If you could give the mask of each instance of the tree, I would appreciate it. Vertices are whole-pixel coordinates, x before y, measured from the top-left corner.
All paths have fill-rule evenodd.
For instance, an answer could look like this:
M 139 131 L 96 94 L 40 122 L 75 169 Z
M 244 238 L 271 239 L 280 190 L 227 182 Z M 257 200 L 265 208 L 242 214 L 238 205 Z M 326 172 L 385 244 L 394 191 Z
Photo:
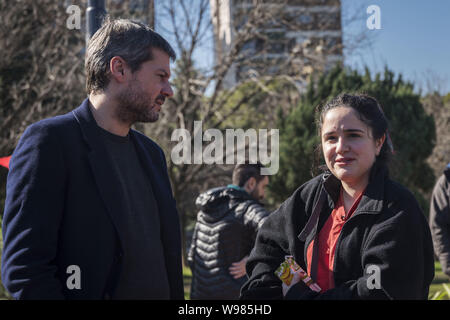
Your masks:
M 64 4 L 48 0 L 38 2 L 30 0 L 16 1 L 12 5 L 7 1 L 0 1 L 0 46 L 2 50 L 2 58 L 0 62 L 0 117 L 1 121 L 0 142 L 0 156 L 7 156 L 12 153 L 20 137 L 27 126 L 42 119 L 67 112 L 82 101 L 85 95 L 84 84 L 83 58 L 84 36 L 80 30 L 71 30 L 67 28 L 66 23 L 68 16 Z M 1 173 L 0 197 L 4 199 L 4 179 Z M 3 214 L 3 200 L 0 209 Z
M 443 98 L 443 103 L 448 106 L 449 104 L 450 106 L 450 92 L 448 93 Z
M 450 161 L 450 94 L 443 96 L 436 92 L 423 96 L 422 102 L 427 113 L 434 118 L 436 129 L 436 143 L 432 153 L 427 160 L 428 164 L 432 167 L 436 179 L 442 175 L 444 169 Z
M 325 69 L 329 55 L 336 57 L 342 52 L 340 1 L 331 1 L 334 7 L 332 12 L 318 13 L 309 1 L 306 6 L 289 5 L 289 0 L 283 0 L 270 3 L 262 0 L 234 1 L 233 20 L 220 15 L 219 4 L 229 3 L 221 0 L 168 0 L 163 2 L 155 2 L 155 27 L 175 48 L 179 58 L 173 73 L 175 94 L 162 108 L 162 115 L 157 123 L 139 127 L 144 133 L 158 142 L 165 150 L 168 161 L 168 169 L 179 211 L 184 243 L 190 240 L 188 229 L 193 226 L 196 214 L 195 199 L 199 193 L 211 187 L 229 183 L 233 166 L 218 164 L 211 165 L 199 164 L 174 164 L 171 160 L 171 151 L 178 141 L 171 141 L 172 132 L 177 128 L 189 130 L 192 140 L 194 136 L 194 121 L 202 120 L 203 129 L 213 128 L 221 130 L 228 128 L 269 128 L 275 126 L 278 106 L 286 114 L 298 102 L 299 90 L 314 73 Z M 290 40 L 280 35 L 295 34 L 299 30 L 334 30 L 330 39 L 306 38 L 302 36 L 291 36 Z M 352 46 L 348 52 L 361 45 L 369 37 L 367 32 L 359 38 L 358 46 Z M 236 71 L 237 84 L 229 86 L 228 76 Z M 221 39 L 222 32 L 230 32 L 230 39 Z M 354 19 L 346 14 L 344 25 Z M 275 63 L 269 57 L 274 55 L 280 57 Z M 273 33 L 274 28 L 283 31 Z M 218 43 L 227 44 L 222 47 Z
M 272 180 L 270 187 L 271 192 L 276 199 L 280 201 L 285 199 L 299 186 L 311 178 L 312 165 L 316 147 L 319 142 L 317 130 L 314 121 L 314 113 L 315 107 L 344 92 L 352 93 L 361 92 L 371 95 L 379 101 L 390 123 L 390 133 L 395 149 L 395 154 L 390 165 L 391 176 L 409 189 L 414 193 L 426 213 L 429 204 L 423 195 L 434 186 L 434 174 L 426 160 L 431 153 L 435 143 L 435 125 L 432 117 L 426 114 L 419 95 L 413 92 L 413 84 L 403 81 L 401 75 L 397 77 L 386 67 L 383 75 L 377 73 L 373 79 L 367 68 L 364 74 L 337 66 L 314 83 L 310 84 L 306 93 L 299 104 L 292 113 L 280 120 L 280 172 Z M 321 150 L 317 150 L 319 155 Z
M 247 81 L 240 84 L 231 91 L 231 95 L 228 103 L 223 106 L 224 114 L 230 114 L 224 117 L 221 125 L 222 129 L 236 127 L 246 129 L 253 128 L 257 129 L 272 128 L 276 128 L 278 120 L 278 112 L 280 111 L 284 114 L 289 113 L 293 106 L 297 105 L 300 99 L 301 94 L 296 85 L 289 77 L 283 76 L 276 76 L 265 79 L 263 78 L 258 81 Z M 256 93 L 235 112 L 233 109 L 237 102 L 248 96 L 255 91 Z
M 66 12 L 67 5 L 60 1 L 45 0 L 41 1 L 24 0 L 20 1 L 0 1 L 0 45 L 2 52 L 2 58 L 0 62 L 0 117 L 1 121 L 0 140 L 0 157 L 11 155 L 20 137 L 27 126 L 41 119 L 65 113 L 77 106 L 85 97 L 84 82 L 83 59 L 84 35 L 80 30 L 67 28 L 66 22 L 69 16 Z M 0 214 L 3 214 L 7 169 L 0 168 Z M 82 7 L 82 1 L 71 1 L 76 4 Z M 0 296 L 4 292 L 0 290 Z
M 255 1 L 255 6 L 245 12 L 245 20 L 234 33 L 234 37 L 229 49 L 218 59 L 208 67 L 196 64 L 195 54 L 200 50 L 212 53 L 211 46 L 213 35 L 210 16 L 217 17 L 217 12 L 210 13 L 209 0 L 199 0 L 190 2 L 183 0 L 169 0 L 156 7 L 156 30 L 167 36 L 169 42 L 173 44 L 178 54 L 178 59 L 174 72 L 174 97 L 166 102 L 162 110 L 162 116 L 157 123 L 144 126 L 143 131 L 164 147 L 168 161 L 168 169 L 182 225 L 183 239 L 188 241 L 191 239 L 185 234 L 187 228 L 195 219 L 196 210 L 194 202 L 197 195 L 212 186 L 229 183 L 233 167 L 229 165 L 183 164 L 175 165 L 170 159 L 172 149 L 176 143 L 170 139 L 174 129 L 180 128 L 189 130 L 191 139 L 194 137 L 194 121 L 201 120 L 204 128 L 215 128 L 222 129 L 229 125 L 235 127 L 232 123 L 226 121 L 268 88 L 265 84 L 271 78 L 253 77 L 248 79 L 249 84 L 244 95 L 238 96 L 235 92 L 236 88 L 227 88 L 224 84 L 229 70 L 237 63 L 242 66 L 251 59 L 243 53 L 244 45 L 259 35 L 259 31 L 263 24 L 273 20 L 277 13 L 282 7 L 269 9 L 263 6 L 263 1 Z
M 0 77 L 1 81 L 0 98 L 1 103 L 0 116 L 2 120 L 2 130 L 0 134 L 0 154 L 7 156 L 12 151 L 25 127 L 32 123 L 47 117 L 63 113 L 71 109 L 81 101 L 84 95 L 83 51 L 84 43 L 84 37 L 80 30 L 71 30 L 67 28 L 66 23 L 68 16 L 65 5 L 48 0 L 39 2 L 29 0 L 15 2 L 13 6 L 0 1 L 0 15 L 2 23 L 0 30 L 0 47 L 2 47 L 2 58 L 0 62 Z

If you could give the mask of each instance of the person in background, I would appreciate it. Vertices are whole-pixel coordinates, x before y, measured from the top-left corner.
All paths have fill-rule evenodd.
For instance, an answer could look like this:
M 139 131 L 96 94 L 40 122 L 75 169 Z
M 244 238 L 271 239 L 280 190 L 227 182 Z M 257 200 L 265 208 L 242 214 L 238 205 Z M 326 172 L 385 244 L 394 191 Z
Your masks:
M 429 286 L 434 276 L 434 260 L 431 233 L 423 213 L 411 192 L 388 177 L 387 161 L 393 149 L 388 132 L 388 122 L 377 100 L 372 97 L 361 94 L 342 94 L 333 99 L 318 110 L 318 130 L 326 171 L 301 186 L 274 212 L 270 215 L 258 233 L 256 243 L 247 263 L 247 271 L 250 278 L 241 290 L 241 299 L 331 300 L 336 299 L 428 299 Z M 287 256 L 291 256 L 312 278 L 322 290 L 314 291 L 300 279 L 300 272 L 296 272 L 290 285 L 283 283 L 274 273 Z
M 155 122 L 166 98 L 174 95 L 169 83 L 170 71 L 170 59 L 175 59 L 174 51 L 168 42 L 144 24 L 123 19 L 105 22 L 90 40 L 86 52 L 85 64 L 88 96 L 78 108 L 66 114 L 37 122 L 26 129 L 12 156 L 8 178 L 3 225 L 4 246 L 1 266 L 3 284 L 15 299 L 112 299 L 116 300 L 141 299 L 184 299 L 181 260 L 181 239 L 178 215 L 167 172 L 166 161 L 162 150 L 153 140 L 130 128 L 135 122 Z
M 430 209 L 429 222 L 433 239 L 434 251 L 438 258 L 442 268 L 442 270 L 446 275 L 450 277 L 450 162 L 436 183 L 432 195 Z
M 257 232 L 264 222 L 269 213 L 264 208 L 261 202 L 265 196 L 265 189 L 269 182 L 268 176 L 263 176 L 260 172 L 263 165 L 246 163 L 237 165 L 233 171 L 232 184 L 225 187 L 215 188 L 199 195 L 195 202 L 199 210 L 190 249 L 188 255 L 188 261 L 192 271 L 192 279 L 190 299 L 219 300 L 237 300 L 242 286 L 247 279 L 245 267 L 248 256 L 253 247 Z

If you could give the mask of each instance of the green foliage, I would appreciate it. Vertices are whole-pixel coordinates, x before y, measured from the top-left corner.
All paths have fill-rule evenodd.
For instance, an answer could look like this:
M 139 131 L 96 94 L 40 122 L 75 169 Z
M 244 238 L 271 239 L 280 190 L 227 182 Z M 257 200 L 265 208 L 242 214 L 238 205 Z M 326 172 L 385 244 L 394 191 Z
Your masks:
M 192 281 L 192 273 L 190 268 L 186 266 L 183 266 L 183 278 L 184 292 L 184 296 L 185 300 L 190 300 L 190 289 Z
M 285 199 L 300 185 L 311 178 L 311 170 L 314 159 L 314 150 L 319 141 L 316 132 L 314 125 L 314 108 L 312 104 L 304 101 L 285 118 L 279 112 L 280 118 L 279 124 L 280 136 L 280 165 L 278 173 L 271 178 L 269 186 L 270 195 L 274 200 L 279 202 Z
M 450 288 L 447 284 L 443 283 L 442 286 L 444 290 L 442 291 L 438 291 L 432 296 L 430 296 L 429 300 L 448 300 L 450 297 Z
M 0 279 L 0 300 L 6 299 L 10 299 L 11 298 L 9 294 L 3 286 Z M 3 247 L 2 230 L 1 226 L 2 224 L 2 218 L 0 215 L 0 264 L 1 262 L 1 255 Z
M 443 101 L 445 105 L 450 105 L 450 92 L 445 96 L 443 97 Z
M 267 122 L 262 111 L 257 109 L 261 107 L 267 93 L 258 90 L 257 83 L 249 82 L 241 85 L 232 93 L 224 107 L 223 111 L 224 115 L 232 113 L 232 114 L 224 119 L 221 124 L 221 128 L 240 128 L 245 129 L 258 127 Z M 253 92 L 257 92 L 246 103 L 242 103 L 240 107 L 237 111 L 233 112 L 234 106 L 239 105 L 247 96 Z
M 226 97 L 226 101 L 220 113 L 225 116 L 219 127 L 224 128 L 241 128 L 245 130 L 250 128 L 259 129 L 266 129 L 275 125 L 278 110 L 285 112 L 296 98 L 298 98 L 298 90 L 292 83 L 285 79 L 275 77 L 268 80 L 248 81 L 241 84 L 231 92 L 224 92 L 221 98 Z
M 314 121 L 315 117 L 314 113 L 315 107 L 342 93 L 365 93 L 374 97 L 379 101 L 390 123 L 390 133 L 395 149 L 395 154 L 390 166 L 391 177 L 411 190 L 416 196 L 423 209 L 427 213 L 428 205 L 422 194 L 432 188 L 434 183 L 434 176 L 432 170 L 425 161 L 432 151 L 435 143 L 435 127 L 433 118 L 426 114 L 420 100 L 420 96 L 413 92 L 413 84 L 403 81 L 401 75 L 396 78 L 393 72 L 386 68 L 383 75 L 377 74 L 372 78 L 368 70 L 363 74 L 337 66 L 328 73 L 320 77 L 316 83 L 311 83 L 298 106 L 286 117 L 279 120 L 280 138 L 280 172 L 272 178 L 270 186 L 271 195 L 280 201 L 284 200 L 299 186 L 311 178 L 311 167 L 314 151 L 319 142 L 317 131 Z
M 450 300 L 450 293 L 447 293 L 447 288 L 450 288 L 450 278 L 442 271 L 442 267 L 439 261 L 435 261 L 435 275 L 433 280 L 429 288 L 429 300 Z

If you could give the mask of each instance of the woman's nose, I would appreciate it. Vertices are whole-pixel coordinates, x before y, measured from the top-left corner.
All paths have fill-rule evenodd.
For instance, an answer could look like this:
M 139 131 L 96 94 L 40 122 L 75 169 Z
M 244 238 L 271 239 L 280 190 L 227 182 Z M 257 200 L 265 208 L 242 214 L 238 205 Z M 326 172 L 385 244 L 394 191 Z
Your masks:
M 336 152 L 338 153 L 342 153 L 343 152 L 348 151 L 348 148 L 346 140 L 344 138 L 340 137 L 337 142 L 336 148 Z

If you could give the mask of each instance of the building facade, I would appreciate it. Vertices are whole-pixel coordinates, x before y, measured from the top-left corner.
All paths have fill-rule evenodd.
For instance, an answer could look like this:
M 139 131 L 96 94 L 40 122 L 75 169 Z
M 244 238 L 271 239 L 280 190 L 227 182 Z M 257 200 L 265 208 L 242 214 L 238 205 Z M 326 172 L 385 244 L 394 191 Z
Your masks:
M 283 74 L 292 76 L 300 82 L 305 81 L 313 72 L 327 70 L 343 60 L 342 47 L 341 9 L 340 0 L 280 0 L 276 1 L 264 0 L 210 0 L 211 13 L 214 29 L 215 55 L 216 65 L 220 63 L 232 49 L 239 32 L 245 28 L 254 34 L 240 48 L 240 56 L 229 70 L 224 83 L 226 87 L 232 87 L 241 81 L 250 77 Z

